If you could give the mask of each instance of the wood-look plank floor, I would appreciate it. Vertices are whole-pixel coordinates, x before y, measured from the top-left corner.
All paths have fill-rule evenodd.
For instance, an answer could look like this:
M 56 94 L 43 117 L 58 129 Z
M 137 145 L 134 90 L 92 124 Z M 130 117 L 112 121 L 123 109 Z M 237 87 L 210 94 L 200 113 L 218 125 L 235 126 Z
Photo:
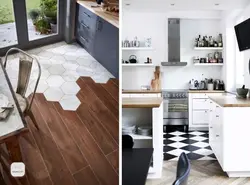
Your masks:
M 218 162 L 216 161 L 211 160 L 207 161 L 202 161 L 196 160 L 198 161 L 191 161 L 191 170 L 190 175 L 188 181 L 188 185 L 250 185 L 250 178 L 229 178 L 222 170 Z M 166 161 L 163 166 L 162 177 L 161 179 L 149 180 L 148 179 L 146 185 L 172 185 L 176 177 L 176 174 L 177 162 L 171 161 Z
M 81 88 L 77 96 L 82 103 L 76 111 L 65 111 L 58 102 L 50 102 L 46 100 L 43 94 L 36 94 L 32 110 L 39 124 L 40 131 L 36 130 L 31 121 L 27 119 L 30 132 L 20 138 L 20 142 L 21 150 L 26 169 L 28 181 L 27 185 L 119 185 L 118 168 L 119 134 L 118 111 L 119 107 L 117 99 L 118 95 L 113 93 L 118 93 L 118 82 L 113 79 L 106 84 L 97 84 L 91 78 L 83 77 L 76 81 Z M 110 88 L 113 92 L 108 92 Z

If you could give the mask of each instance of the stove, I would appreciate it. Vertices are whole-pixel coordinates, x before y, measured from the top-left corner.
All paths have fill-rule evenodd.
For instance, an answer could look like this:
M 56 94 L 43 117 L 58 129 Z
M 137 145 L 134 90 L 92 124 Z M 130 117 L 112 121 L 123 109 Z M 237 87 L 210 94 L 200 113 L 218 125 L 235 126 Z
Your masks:
M 163 100 L 163 107 L 164 111 L 163 115 L 164 121 L 164 126 L 171 125 L 180 125 L 184 126 L 184 131 L 188 131 L 188 90 L 165 90 L 162 92 Z

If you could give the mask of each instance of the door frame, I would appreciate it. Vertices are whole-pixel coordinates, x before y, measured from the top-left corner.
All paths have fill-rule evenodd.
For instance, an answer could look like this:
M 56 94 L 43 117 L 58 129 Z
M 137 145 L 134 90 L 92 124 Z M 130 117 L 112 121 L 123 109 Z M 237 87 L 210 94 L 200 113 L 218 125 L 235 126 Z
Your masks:
M 55 35 L 35 40 L 29 41 L 27 19 L 26 0 L 12 0 L 13 6 L 14 18 L 15 16 L 16 31 L 18 44 L 9 46 L 2 48 L 0 48 L 0 56 L 4 56 L 9 49 L 13 47 L 16 47 L 22 49 L 30 49 L 38 47 L 44 45 L 50 44 L 61 41 L 64 39 L 65 22 L 66 18 L 66 0 L 57 0 L 58 2 L 58 18 L 57 22 L 59 23 L 58 26 L 58 33 Z

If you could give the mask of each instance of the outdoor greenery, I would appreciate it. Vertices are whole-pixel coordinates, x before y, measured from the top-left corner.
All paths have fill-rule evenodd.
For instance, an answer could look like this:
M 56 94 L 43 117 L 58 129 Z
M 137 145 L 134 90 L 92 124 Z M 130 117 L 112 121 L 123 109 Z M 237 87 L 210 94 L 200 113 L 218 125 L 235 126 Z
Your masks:
M 14 13 L 13 9 L 12 0 L 0 0 L 0 24 L 8 23 L 10 22 L 14 22 Z M 27 12 L 28 12 L 32 9 L 38 9 L 40 6 L 40 0 L 26 0 L 26 2 Z
M 29 14 L 37 31 L 38 31 L 43 34 L 48 34 L 54 31 L 55 30 L 51 28 L 51 26 L 56 24 L 57 22 L 57 0 L 41 0 L 40 4 L 40 8 L 39 10 L 35 9 L 30 10 Z

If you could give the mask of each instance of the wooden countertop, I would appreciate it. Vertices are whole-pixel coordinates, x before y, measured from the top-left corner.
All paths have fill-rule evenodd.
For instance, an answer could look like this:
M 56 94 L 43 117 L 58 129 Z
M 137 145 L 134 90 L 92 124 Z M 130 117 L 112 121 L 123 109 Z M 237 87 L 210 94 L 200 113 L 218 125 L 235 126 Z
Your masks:
M 209 95 L 208 97 L 220 106 L 223 107 L 250 107 L 250 98 L 245 99 L 237 98 L 236 95 L 231 94 L 227 93 L 226 93 L 221 96 L 217 96 Z
M 161 104 L 163 100 L 161 97 L 148 97 L 144 98 L 145 97 L 141 98 L 122 98 L 122 108 L 155 108 L 160 107 Z
M 141 90 L 137 89 L 139 90 L 122 90 L 122 93 L 127 94 L 131 94 L 129 93 L 133 94 L 132 93 L 138 94 L 143 93 L 141 94 L 148 93 L 162 93 L 162 91 L 160 90 Z
M 94 1 L 88 1 L 78 0 L 77 3 L 83 6 L 89 10 L 90 11 L 94 13 L 102 18 L 111 24 L 118 28 L 119 28 L 119 17 L 114 16 L 104 12 L 101 7 L 94 7 L 96 8 L 90 7 L 93 5 L 97 6 L 96 5 L 98 4 Z
M 225 91 L 217 90 L 211 90 L 213 91 L 209 90 L 190 90 L 187 92 L 192 93 L 225 93 Z

